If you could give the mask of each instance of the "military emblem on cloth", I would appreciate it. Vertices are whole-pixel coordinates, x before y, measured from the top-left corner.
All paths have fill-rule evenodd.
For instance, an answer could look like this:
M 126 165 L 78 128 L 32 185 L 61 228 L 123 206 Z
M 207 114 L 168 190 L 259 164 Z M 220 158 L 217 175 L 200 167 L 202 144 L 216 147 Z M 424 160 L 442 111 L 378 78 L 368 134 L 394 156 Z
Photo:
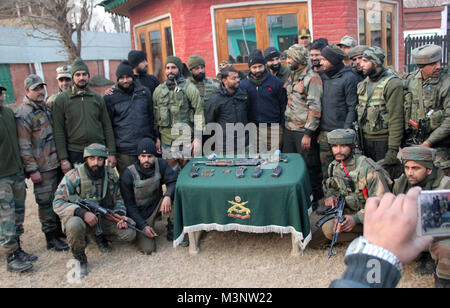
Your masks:
M 227 210 L 228 216 L 231 217 L 243 219 L 247 219 L 251 217 L 250 216 L 251 210 L 244 206 L 250 201 L 240 202 L 242 201 L 240 197 L 236 196 L 234 201 L 228 201 L 232 206 Z M 245 212 L 245 215 L 241 215 L 244 214 Z

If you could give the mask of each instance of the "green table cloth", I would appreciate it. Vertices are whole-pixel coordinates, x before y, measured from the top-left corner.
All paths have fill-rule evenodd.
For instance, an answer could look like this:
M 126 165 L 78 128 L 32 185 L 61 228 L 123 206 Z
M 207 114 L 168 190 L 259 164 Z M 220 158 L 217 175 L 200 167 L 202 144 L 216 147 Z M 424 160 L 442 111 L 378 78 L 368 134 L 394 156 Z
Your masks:
M 192 167 L 193 162 L 206 159 L 195 159 L 189 162 L 182 170 L 177 181 L 174 204 L 174 248 L 182 242 L 185 233 L 216 230 L 221 231 L 229 231 L 234 230 L 246 232 L 264 233 L 273 232 L 294 235 L 295 241 L 303 251 L 311 238 L 309 216 L 311 212 L 312 191 L 306 166 L 300 154 L 288 154 L 288 162 L 279 162 L 283 172 L 279 178 L 271 177 L 272 169 L 264 169 L 261 178 L 255 178 L 251 176 L 255 167 L 248 165 L 244 178 L 236 178 L 236 167 L 217 167 L 200 165 L 199 175 L 206 169 L 214 169 L 214 175 L 210 177 L 201 177 L 191 178 L 189 174 Z M 223 173 L 227 169 L 231 169 L 231 173 Z

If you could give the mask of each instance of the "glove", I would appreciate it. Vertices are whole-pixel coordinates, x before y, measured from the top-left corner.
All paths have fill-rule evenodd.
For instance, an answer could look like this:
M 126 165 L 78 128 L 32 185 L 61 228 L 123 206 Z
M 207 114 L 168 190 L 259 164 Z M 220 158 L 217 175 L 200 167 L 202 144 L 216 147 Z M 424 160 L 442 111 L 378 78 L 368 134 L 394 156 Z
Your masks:
M 397 155 L 398 151 L 393 149 L 388 149 L 388 150 L 385 156 L 384 160 L 384 164 L 389 165 L 394 165 L 398 162 Z

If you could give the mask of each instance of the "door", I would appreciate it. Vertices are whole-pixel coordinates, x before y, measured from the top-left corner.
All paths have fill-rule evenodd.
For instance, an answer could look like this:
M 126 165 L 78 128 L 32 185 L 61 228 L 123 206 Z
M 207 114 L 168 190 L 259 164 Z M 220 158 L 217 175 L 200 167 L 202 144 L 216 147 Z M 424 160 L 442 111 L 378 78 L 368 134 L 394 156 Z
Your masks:
M 0 64 L 0 85 L 4 86 L 7 90 L 4 94 L 4 103 L 6 104 L 10 104 L 15 103 L 14 91 L 10 72 L 9 64 Z

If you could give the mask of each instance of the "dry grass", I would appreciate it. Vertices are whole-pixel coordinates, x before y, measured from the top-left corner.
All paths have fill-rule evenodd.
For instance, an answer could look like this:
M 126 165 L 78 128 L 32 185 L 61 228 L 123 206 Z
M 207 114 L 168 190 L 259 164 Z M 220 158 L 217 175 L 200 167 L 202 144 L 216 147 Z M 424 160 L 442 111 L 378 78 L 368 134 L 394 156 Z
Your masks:
M 156 232 L 161 235 L 157 240 L 158 251 L 150 256 L 141 255 L 133 245 L 114 243 L 114 251 L 109 254 L 101 254 L 92 242 L 87 249 L 90 273 L 80 284 L 70 284 L 66 276 L 69 271 L 65 264 L 73 257 L 70 252 L 46 251 L 44 236 L 40 229 L 34 197 L 29 189 L 27 196 L 25 226 L 25 233 L 22 239 L 24 249 L 39 256 L 39 260 L 34 263 L 33 271 L 23 274 L 7 273 L 5 262 L 0 267 L 0 287 L 97 287 L 101 288 L 112 287 L 190 287 L 194 288 L 209 287 L 225 288 L 229 287 L 284 288 L 327 287 L 331 281 L 340 277 L 345 268 L 343 257 L 346 247 L 342 246 L 337 247 L 338 254 L 330 260 L 327 259 L 327 250 L 306 249 L 301 257 L 290 257 L 291 237 L 285 234 L 282 238 L 279 234 L 256 234 L 236 232 L 208 232 L 201 241 L 200 252 L 197 256 L 190 256 L 187 248 L 179 247 L 175 249 L 165 238 L 165 226 L 161 221 L 156 224 Z M 417 263 L 406 266 L 400 287 L 433 287 L 433 276 L 420 277 L 413 272 Z

